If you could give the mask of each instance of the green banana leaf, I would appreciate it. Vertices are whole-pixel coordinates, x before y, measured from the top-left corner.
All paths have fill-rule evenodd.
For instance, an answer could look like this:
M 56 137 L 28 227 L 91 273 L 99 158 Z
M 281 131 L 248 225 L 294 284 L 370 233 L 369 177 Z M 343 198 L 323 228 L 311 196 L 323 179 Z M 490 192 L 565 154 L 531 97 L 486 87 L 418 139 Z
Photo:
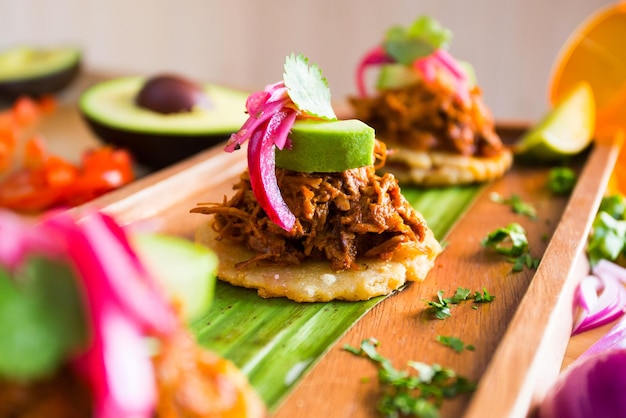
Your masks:
M 208 312 L 192 322 L 191 328 L 200 343 L 234 362 L 248 377 L 251 383 L 270 409 L 275 409 L 294 386 L 341 336 L 345 333 L 366 313 L 385 297 L 380 297 L 361 302 L 297 303 L 283 298 L 261 299 L 254 290 L 236 287 L 218 282 L 214 300 Z M 469 186 L 425 190 L 416 188 L 402 187 L 403 193 L 409 202 L 423 214 L 436 237 L 441 241 L 481 191 L 482 186 Z

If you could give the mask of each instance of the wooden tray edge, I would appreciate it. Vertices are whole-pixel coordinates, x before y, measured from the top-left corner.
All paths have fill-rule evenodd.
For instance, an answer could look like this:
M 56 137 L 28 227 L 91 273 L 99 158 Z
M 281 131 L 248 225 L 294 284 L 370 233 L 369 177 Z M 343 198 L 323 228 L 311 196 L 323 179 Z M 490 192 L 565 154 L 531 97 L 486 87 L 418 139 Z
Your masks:
M 507 417 L 526 417 L 540 402 L 548 388 L 556 381 L 564 357 L 572 326 L 572 302 L 575 286 L 588 270 L 583 253 L 589 231 L 619 152 L 617 143 L 595 145 L 571 196 L 562 218 L 546 250 L 541 263 L 488 367 L 483 375 L 466 411 L 464 418 Z M 573 260 L 564 270 L 562 260 Z M 536 308 L 538 306 L 554 306 L 549 310 Z

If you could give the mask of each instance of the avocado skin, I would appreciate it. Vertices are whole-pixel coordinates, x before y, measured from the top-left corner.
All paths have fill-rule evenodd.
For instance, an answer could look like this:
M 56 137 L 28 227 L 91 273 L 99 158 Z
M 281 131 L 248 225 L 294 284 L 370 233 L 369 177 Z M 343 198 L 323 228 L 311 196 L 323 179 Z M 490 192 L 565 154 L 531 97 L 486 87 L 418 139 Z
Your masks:
M 78 106 L 81 116 L 93 133 L 104 142 L 129 150 L 137 162 L 151 169 L 161 169 L 197 153 L 227 140 L 231 134 L 237 131 L 246 120 L 245 103 L 248 93 L 209 83 L 203 85 L 212 107 L 198 112 L 184 112 L 165 115 L 138 106 L 135 102 L 136 95 L 145 81 L 144 77 L 132 76 L 110 79 L 96 84 L 85 90 L 81 95 Z
M 151 169 L 161 169 L 173 164 L 227 140 L 231 134 L 191 135 L 184 136 L 180 135 L 148 134 L 123 130 L 104 125 L 94 120 L 82 113 L 82 117 L 97 136 L 106 142 L 118 147 L 130 150 L 135 161 Z
M 30 96 L 35 98 L 58 92 L 66 87 L 80 74 L 82 67 L 80 59 L 70 67 L 41 76 L 30 78 L 11 81 L 0 82 L 0 97 L 11 100 L 23 95 Z

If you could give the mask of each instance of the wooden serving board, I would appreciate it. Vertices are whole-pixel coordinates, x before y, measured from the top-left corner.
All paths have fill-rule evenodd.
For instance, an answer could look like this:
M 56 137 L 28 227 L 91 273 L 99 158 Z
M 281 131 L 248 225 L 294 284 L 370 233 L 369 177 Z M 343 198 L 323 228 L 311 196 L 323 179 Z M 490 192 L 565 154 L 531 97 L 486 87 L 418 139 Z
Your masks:
M 477 392 L 444 403 L 441 417 L 526 417 L 562 368 L 570 363 L 605 331 L 608 327 L 570 338 L 572 289 L 587 267 L 579 265 L 589 227 L 617 156 L 617 146 L 598 145 L 575 165 L 581 175 L 576 189 L 569 198 L 553 196 L 545 187 L 548 168 L 516 166 L 502 179 L 486 186 L 444 240 L 447 245 L 426 281 L 410 285 L 404 290 L 385 299 L 371 310 L 335 344 L 273 414 L 277 417 L 376 417 L 377 381 L 374 368 L 367 361 L 342 351 L 343 344 L 358 345 L 364 338 L 375 337 L 381 342 L 380 352 L 392 360 L 396 367 L 403 368 L 407 361 L 437 362 L 479 382 Z M 216 201 L 232 193 L 232 185 L 246 165 L 244 153 L 226 154 L 219 147 L 205 152 L 164 170 L 148 175 L 125 187 L 75 209 L 80 215 L 99 208 L 113 214 L 122 223 L 146 222 L 150 228 L 192 239 L 196 228 L 207 218 L 189 214 L 189 209 L 201 201 Z M 54 153 L 74 159 L 83 149 L 99 144 L 78 116 L 74 96 L 70 96 L 57 112 L 41 124 L 41 130 Z M 514 221 L 522 224 L 528 232 L 532 256 L 543 258 L 538 269 L 511 274 L 511 263 L 481 247 L 480 242 L 490 231 Z M 439 289 L 450 295 L 460 286 L 476 290 L 486 289 L 497 297 L 494 302 L 472 309 L 470 302 L 453 309 L 452 317 L 442 321 L 428 319 L 424 314 L 425 300 L 432 300 Z M 492 202 L 489 196 L 492 191 L 506 197 L 516 194 L 537 208 L 540 217 L 534 221 L 511 212 L 509 207 Z M 475 351 L 458 353 L 435 342 L 436 335 L 455 336 L 476 347 Z M 509 135 L 519 135 L 521 128 L 513 126 Z M 80 82 L 79 89 L 93 82 L 90 78 Z
M 381 343 L 380 352 L 401 369 L 410 360 L 442 364 L 479 383 L 477 392 L 444 403 L 442 417 L 525 417 L 558 373 L 565 354 L 572 322 L 571 307 L 573 290 L 578 280 L 586 271 L 586 266 L 579 264 L 588 232 L 617 155 L 617 147 L 598 144 L 576 167 L 580 173 L 580 179 L 571 197 L 554 197 L 546 187 L 548 168 L 516 166 L 502 179 L 487 186 L 444 240 L 447 245 L 426 281 L 410 285 L 404 290 L 385 299 L 367 314 L 335 344 L 274 413 L 275 417 L 376 417 L 376 396 L 378 389 L 375 369 L 367 361 L 342 351 L 343 344 L 358 346 L 363 339 L 375 336 Z M 192 239 L 196 229 L 207 218 L 188 213 L 198 202 L 217 201 L 232 193 L 231 187 L 246 165 L 245 152 L 224 153 L 220 147 L 207 151 L 162 171 L 149 175 L 122 189 L 75 209 L 81 214 L 98 208 L 112 214 L 122 223 L 149 222 L 151 228 Z M 489 232 L 511 222 L 519 222 L 528 232 L 531 255 L 543 258 L 538 269 L 511 273 L 512 264 L 503 257 L 482 248 L 480 242 Z M 473 310 L 470 302 L 453 308 L 452 317 L 445 320 L 429 320 L 424 313 L 425 300 L 432 300 L 440 289 L 450 297 L 459 286 L 475 290 L 487 289 L 497 300 Z M 507 197 L 515 194 L 536 207 L 540 216 L 535 220 L 513 213 L 511 207 L 493 202 L 489 196 L 493 191 Z M 476 350 L 457 353 L 435 341 L 436 335 L 453 336 L 475 346 Z

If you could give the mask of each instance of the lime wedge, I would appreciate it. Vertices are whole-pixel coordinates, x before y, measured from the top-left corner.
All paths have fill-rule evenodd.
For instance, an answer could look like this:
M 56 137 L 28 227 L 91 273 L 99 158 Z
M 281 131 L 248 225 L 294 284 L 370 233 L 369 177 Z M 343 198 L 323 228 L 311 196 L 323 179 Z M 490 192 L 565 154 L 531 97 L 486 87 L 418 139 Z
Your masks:
M 589 84 L 585 80 L 575 84 L 560 97 L 551 111 L 535 126 L 526 133 L 513 148 L 517 156 L 525 160 L 548 162 L 559 161 L 579 153 L 588 147 L 592 140 L 595 127 L 595 103 L 593 93 Z

